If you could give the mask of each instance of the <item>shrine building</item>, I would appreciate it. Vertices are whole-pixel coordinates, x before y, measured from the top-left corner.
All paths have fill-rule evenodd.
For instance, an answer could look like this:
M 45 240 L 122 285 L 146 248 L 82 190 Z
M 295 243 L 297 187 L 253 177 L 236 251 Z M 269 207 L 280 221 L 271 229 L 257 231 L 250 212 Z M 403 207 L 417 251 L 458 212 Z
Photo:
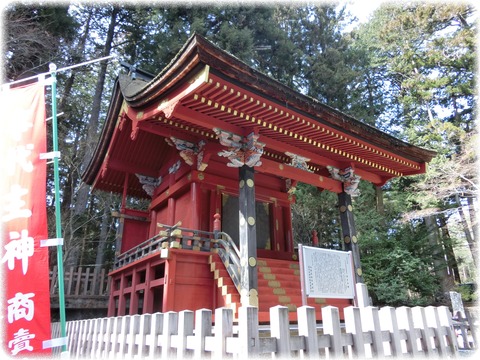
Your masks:
M 298 259 L 294 247 L 291 210 L 296 185 L 301 182 L 338 194 L 344 250 L 352 251 L 356 282 L 362 282 L 362 272 L 351 200 L 360 178 L 380 186 L 392 178 L 423 173 L 435 153 L 406 143 L 300 93 L 257 71 L 195 33 L 165 69 L 154 77 L 134 69 L 127 75 L 119 75 L 115 83 L 107 116 L 93 157 L 83 175 L 83 180 L 97 190 L 121 194 L 115 265 L 110 274 L 111 282 L 108 316 L 231 307 L 236 318 L 239 306 L 252 305 L 259 307 L 259 321 L 267 321 L 270 306 L 283 305 L 288 307 L 291 321 L 296 321 L 296 308 L 302 305 Z M 316 308 L 317 319 L 321 318 L 320 307 L 333 304 L 341 310 L 352 303 L 348 299 L 308 298 L 308 304 Z

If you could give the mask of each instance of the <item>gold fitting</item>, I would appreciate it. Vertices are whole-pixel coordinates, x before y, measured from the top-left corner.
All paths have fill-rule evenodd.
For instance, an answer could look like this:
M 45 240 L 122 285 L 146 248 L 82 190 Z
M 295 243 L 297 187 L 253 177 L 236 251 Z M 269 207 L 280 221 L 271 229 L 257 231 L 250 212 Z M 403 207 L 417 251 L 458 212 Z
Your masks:
M 343 205 L 341 207 L 340 205 L 340 210 L 343 214 L 345 212 L 347 208 L 345 208 L 347 207 Z
M 344 243 L 348 243 L 346 244 L 350 243 L 351 240 L 349 236 L 345 236 L 344 239 Z
M 246 182 L 248 187 L 251 188 L 254 186 L 254 181 L 251 179 L 247 179 L 247 180 Z
M 252 226 L 255 225 L 255 219 L 252 217 L 248 217 L 248 224 Z
M 255 258 L 254 257 L 250 257 L 248 261 L 250 266 L 251 267 L 252 267 L 256 266 L 256 262 L 257 263 Z

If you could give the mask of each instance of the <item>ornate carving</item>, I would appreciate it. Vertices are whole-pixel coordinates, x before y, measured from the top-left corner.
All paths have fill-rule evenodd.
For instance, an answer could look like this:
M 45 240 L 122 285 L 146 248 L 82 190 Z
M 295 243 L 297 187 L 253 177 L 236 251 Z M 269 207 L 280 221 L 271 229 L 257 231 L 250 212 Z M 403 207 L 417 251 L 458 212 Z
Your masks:
M 177 104 L 177 102 L 170 102 L 161 110 L 163 111 L 166 118 L 169 119 L 171 118 Z
M 262 164 L 260 159 L 263 154 L 263 149 L 265 144 L 258 141 L 259 135 L 252 132 L 246 138 L 246 142 L 244 148 L 244 164 L 250 167 L 259 166 Z
M 132 140 L 136 140 L 136 138 L 138 134 L 139 127 L 138 126 L 138 121 L 136 120 L 132 120 L 132 128 L 130 136 Z
M 143 175 L 141 174 L 136 174 L 137 177 L 142 185 L 143 190 L 150 196 L 152 197 L 156 188 L 160 185 L 162 181 L 162 177 L 157 178 Z
M 226 157 L 231 161 L 226 166 L 233 167 L 239 167 L 246 165 L 250 167 L 259 166 L 262 164 L 260 159 L 263 154 L 263 149 L 265 144 L 258 141 L 259 135 L 252 132 L 244 138 L 242 136 L 225 131 L 218 128 L 213 129 L 219 138 L 220 144 L 229 148 L 218 153 L 219 156 Z
M 358 185 L 360 181 L 360 176 L 354 174 L 354 169 L 351 167 L 342 170 L 331 166 L 326 166 L 331 175 L 333 179 L 343 182 L 344 191 L 348 194 L 352 196 L 358 196 L 360 192 L 359 193 Z
M 297 183 L 299 183 L 295 180 L 287 179 L 285 181 L 288 194 L 295 194 L 296 189 L 297 187 Z
M 192 143 L 188 141 L 176 138 L 172 136 L 169 138 L 165 138 L 166 142 L 171 146 L 175 146 L 178 151 L 179 149 L 179 154 L 185 162 L 187 164 L 191 166 L 196 162 L 197 169 L 202 172 L 208 165 L 202 162 L 203 158 L 203 149 L 206 143 L 202 140 L 197 144 Z
M 291 158 L 291 162 L 289 165 L 299 169 L 311 172 L 313 171 L 309 170 L 307 162 L 311 160 L 310 159 L 305 157 L 300 156 L 293 153 L 287 152 L 284 153 Z
M 125 112 L 123 112 L 120 116 L 118 126 L 119 130 L 122 131 L 127 119 L 127 116 Z
M 179 169 L 181 165 L 181 161 L 179 159 L 177 162 L 172 165 L 169 169 L 169 174 L 172 174 L 176 173 Z

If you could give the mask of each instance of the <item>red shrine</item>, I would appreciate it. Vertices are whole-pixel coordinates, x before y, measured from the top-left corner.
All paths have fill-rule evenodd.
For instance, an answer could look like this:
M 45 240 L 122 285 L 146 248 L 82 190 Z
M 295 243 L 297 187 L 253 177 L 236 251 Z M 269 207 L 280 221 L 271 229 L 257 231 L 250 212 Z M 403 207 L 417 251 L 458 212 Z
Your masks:
M 294 246 L 290 208 L 296 183 L 303 182 L 338 194 L 344 249 L 352 251 L 357 282 L 363 281 L 351 200 L 360 178 L 380 186 L 393 177 L 423 173 L 435 153 L 403 142 L 285 86 L 250 67 L 198 35 L 193 35 L 166 68 L 153 78 L 139 71 L 119 76 L 115 84 L 105 124 L 93 157 L 83 176 L 84 181 L 95 189 L 123 194 L 120 217 L 115 268 L 111 273 L 111 289 L 108 316 L 206 308 L 231 307 L 235 313 L 241 305 L 259 306 L 259 320 L 267 321 L 269 307 L 280 304 L 288 306 L 292 320 L 296 319 L 296 308 L 302 305 L 298 261 Z M 319 320 L 321 306 L 332 305 L 341 309 L 351 304 L 349 299 L 308 299 L 308 304 L 316 307 Z M 141 199 L 147 199 L 148 207 L 140 210 L 131 207 Z

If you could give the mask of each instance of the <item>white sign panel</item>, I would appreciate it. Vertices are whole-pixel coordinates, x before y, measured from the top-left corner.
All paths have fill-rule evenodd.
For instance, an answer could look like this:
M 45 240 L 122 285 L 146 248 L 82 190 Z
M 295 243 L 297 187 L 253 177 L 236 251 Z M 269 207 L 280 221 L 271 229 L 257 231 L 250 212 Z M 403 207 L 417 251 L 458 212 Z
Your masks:
M 304 289 L 306 297 L 319 298 L 338 298 L 353 299 L 355 296 L 355 286 L 352 269 L 352 265 L 351 252 L 347 252 L 306 246 L 301 246 L 303 269 L 302 267 L 304 282 Z

